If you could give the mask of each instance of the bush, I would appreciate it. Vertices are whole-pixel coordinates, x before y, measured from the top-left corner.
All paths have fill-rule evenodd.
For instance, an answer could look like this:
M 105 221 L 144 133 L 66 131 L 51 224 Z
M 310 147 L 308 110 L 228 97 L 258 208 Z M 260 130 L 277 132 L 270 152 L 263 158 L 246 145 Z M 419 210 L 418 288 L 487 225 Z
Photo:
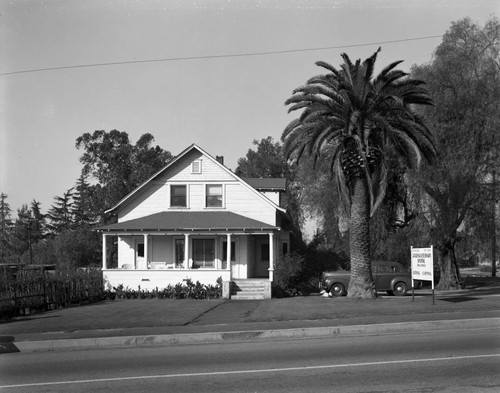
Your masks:
M 126 287 L 125 289 L 122 284 L 110 290 L 106 291 L 106 298 L 113 301 L 115 298 L 126 299 L 150 299 L 154 298 L 161 299 L 217 299 L 222 297 L 222 278 L 219 277 L 215 285 L 201 284 L 198 280 L 195 284 L 191 279 L 187 279 L 185 283 L 178 283 L 174 285 L 169 284 L 167 287 L 160 290 L 158 287 L 153 290 L 144 290 L 139 286 L 137 290 Z
M 276 296 L 280 297 L 285 296 L 295 296 L 300 295 L 300 291 L 295 286 L 301 281 L 304 267 L 304 257 L 295 252 L 292 252 L 278 259 L 274 267 L 274 279 Z

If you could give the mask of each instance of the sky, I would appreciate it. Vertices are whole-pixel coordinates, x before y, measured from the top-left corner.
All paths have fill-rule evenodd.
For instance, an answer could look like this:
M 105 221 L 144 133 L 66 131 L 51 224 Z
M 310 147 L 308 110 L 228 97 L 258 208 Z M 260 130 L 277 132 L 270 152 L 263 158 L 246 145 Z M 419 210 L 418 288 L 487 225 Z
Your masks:
M 284 128 L 296 115 L 287 113 L 284 101 L 309 78 L 323 71 L 313 63 L 321 59 L 337 67 L 341 62 L 341 53 L 346 52 L 352 59 L 367 58 L 380 46 L 382 50 L 378 58 L 378 69 L 396 60 L 405 60 L 399 67 L 408 72 L 412 65 L 428 63 L 452 22 L 467 17 L 482 25 L 492 16 L 500 16 L 500 0 L 231 0 L 18 0 L 14 1 L 0 0 L 0 193 L 6 193 L 15 219 L 17 208 L 34 200 L 41 202 L 42 211 L 47 211 L 55 199 L 75 184 L 82 167 L 79 158 L 84 152 L 75 148 L 75 139 L 87 132 L 116 129 L 127 132 L 133 144 L 146 132 L 154 134 L 156 144 L 176 155 L 194 142 L 213 156 L 224 155 L 226 165 L 234 171 L 238 160 L 254 147 L 252 141 L 272 136 L 278 142 Z

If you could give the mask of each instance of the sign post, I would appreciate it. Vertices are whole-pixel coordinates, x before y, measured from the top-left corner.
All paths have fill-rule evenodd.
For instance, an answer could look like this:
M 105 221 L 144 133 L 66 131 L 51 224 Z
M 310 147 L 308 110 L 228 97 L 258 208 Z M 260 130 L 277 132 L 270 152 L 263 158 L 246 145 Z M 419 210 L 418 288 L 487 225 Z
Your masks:
M 426 248 L 415 248 L 411 247 L 411 265 L 412 287 L 412 299 L 414 302 L 414 280 L 431 281 L 432 283 L 432 304 L 435 305 L 434 288 L 434 284 L 433 251 L 433 246 Z

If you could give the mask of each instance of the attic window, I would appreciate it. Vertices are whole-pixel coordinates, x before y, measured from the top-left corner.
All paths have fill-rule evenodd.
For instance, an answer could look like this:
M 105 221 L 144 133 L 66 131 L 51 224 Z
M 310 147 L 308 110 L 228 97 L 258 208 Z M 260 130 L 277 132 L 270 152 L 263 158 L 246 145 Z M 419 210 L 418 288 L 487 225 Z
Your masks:
M 192 173 L 195 174 L 201 174 L 202 172 L 202 162 L 201 160 L 197 160 L 192 163 Z

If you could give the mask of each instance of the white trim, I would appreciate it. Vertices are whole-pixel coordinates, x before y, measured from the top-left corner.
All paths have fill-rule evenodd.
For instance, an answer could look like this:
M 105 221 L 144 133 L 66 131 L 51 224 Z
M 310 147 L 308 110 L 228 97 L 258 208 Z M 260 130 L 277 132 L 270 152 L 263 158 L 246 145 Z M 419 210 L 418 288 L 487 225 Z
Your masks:
M 204 206 L 205 204 L 204 209 L 225 209 L 226 205 L 226 183 L 222 182 L 208 182 L 204 183 L 204 202 L 205 200 Z M 207 190 L 208 186 L 221 186 L 222 205 L 220 206 L 207 206 Z
M 189 209 L 190 207 L 190 186 L 188 183 L 182 182 L 176 182 L 170 183 L 171 182 L 167 183 L 168 189 L 168 208 L 173 210 L 184 209 Z M 172 203 L 172 187 L 174 186 L 185 186 L 186 188 L 186 206 L 172 206 L 171 201 Z

